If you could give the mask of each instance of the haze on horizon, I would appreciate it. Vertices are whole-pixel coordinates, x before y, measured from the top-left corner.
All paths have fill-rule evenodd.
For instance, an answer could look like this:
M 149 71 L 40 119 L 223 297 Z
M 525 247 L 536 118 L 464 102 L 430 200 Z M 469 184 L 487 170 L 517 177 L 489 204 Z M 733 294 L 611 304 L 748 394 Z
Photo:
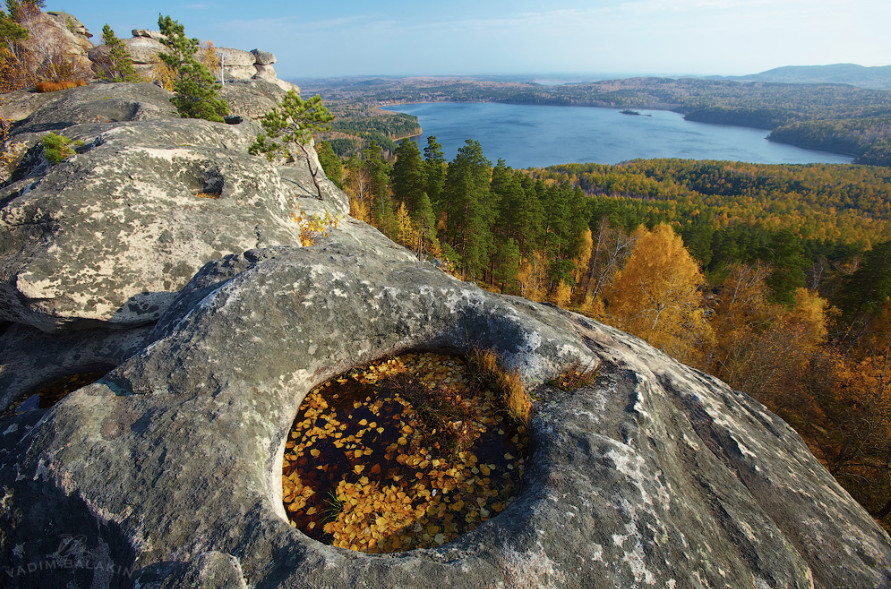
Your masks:
M 423 2 L 412 0 L 383 0 L 373 3 L 350 0 L 297 4 L 290 0 L 269 0 L 252 6 L 232 0 L 185 1 L 159 0 L 149 3 L 122 3 L 118 0 L 47 0 L 45 9 L 67 11 L 80 19 L 99 42 L 103 24 L 110 24 L 119 37 L 126 38 L 134 28 L 157 29 L 158 14 L 169 14 L 185 26 L 187 34 L 225 46 L 249 50 L 257 47 L 277 54 L 279 76 L 286 79 L 362 75 L 445 75 L 592 74 L 737 75 L 755 73 L 786 65 L 817 65 L 851 62 L 867 66 L 891 64 L 891 37 L 886 30 L 891 18 L 891 1 L 882 0 L 557 0 L 546 7 L 538 0 L 458 0 Z

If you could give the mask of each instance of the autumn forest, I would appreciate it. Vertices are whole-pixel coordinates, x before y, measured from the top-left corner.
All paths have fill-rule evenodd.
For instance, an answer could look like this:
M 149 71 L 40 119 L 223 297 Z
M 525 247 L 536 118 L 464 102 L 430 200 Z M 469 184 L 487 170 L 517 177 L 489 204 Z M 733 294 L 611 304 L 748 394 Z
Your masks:
M 886 527 L 891 527 L 891 221 L 891 168 L 847 165 L 761 165 L 730 162 L 675 160 L 632 161 L 617 165 L 570 164 L 541 169 L 513 170 L 500 161 L 492 164 L 477 141 L 468 140 L 449 163 L 435 137 L 428 137 L 423 151 L 410 139 L 399 144 L 392 164 L 375 142 L 343 161 L 326 142 L 318 146 L 327 175 L 351 196 L 351 214 L 376 226 L 388 236 L 460 278 L 478 283 L 482 288 L 551 303 L 584 314 L 641 337 L 678 360 L 701 369 L 750 394 L 791 423 L 834 476 Z

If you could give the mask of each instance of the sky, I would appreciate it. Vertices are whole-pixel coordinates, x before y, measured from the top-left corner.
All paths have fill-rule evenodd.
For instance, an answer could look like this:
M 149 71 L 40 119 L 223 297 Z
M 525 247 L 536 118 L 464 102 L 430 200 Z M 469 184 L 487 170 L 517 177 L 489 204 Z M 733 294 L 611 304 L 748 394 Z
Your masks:
M 46 10 L 67 11 L 80 19 L 98 42 L 105 22 L 123 39 L 135 28 L 156 28 L 159 12 L 184 24 L 187 35 L 213 41 L 218 46 L 271 51 L 276 55 L 278 77 L 289 79 L 365 75 L 599 75 L 603 74 L 736 75 L 755 73 L 781 66 L 855 63 L 866 66 L 891 65 L 891 0 L 606 0 L 596 1 L 534 0 L 316 0 L 312 2 L 266 0 L 253 4 L 232 0 L 130 2 L 118 0 L 46 0 Z

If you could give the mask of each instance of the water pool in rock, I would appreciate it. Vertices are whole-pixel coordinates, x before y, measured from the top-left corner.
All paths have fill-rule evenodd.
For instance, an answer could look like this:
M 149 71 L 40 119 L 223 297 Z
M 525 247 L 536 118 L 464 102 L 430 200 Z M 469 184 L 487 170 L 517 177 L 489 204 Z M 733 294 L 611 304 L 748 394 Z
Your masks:
M 314 389 L 305 397 L 287 441 L 283 465 L 283 500 L 291 525 L 317 540 L 340 547 L 370 553 L 393 552 L 441 545 L 454 539 L 500 513 L 509 504 L 519 486 L 525 463 L 528 443 L 525 425 L 508 416 L 499 394 L 480 383 L 460 357 L 430 353 L 408 353 L 353 370 Z
M 70 393 L 78 389 L 98 381 L 114 367 L 109 367 L 105 369 L 75 373 L 52 381 L 30 392 L 9 406 L 3 413 L 3 417 L 35 410 L 44 410 L 49 409 Z

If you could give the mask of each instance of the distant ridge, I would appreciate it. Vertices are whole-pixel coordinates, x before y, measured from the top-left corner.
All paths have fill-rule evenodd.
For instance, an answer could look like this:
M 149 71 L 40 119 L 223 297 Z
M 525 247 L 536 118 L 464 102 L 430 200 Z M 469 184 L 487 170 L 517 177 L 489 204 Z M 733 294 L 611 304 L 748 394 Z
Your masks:
M 709 79 L 787 83 L 841 83 L 865 88 L 878 89 L 891 89 L 891 66 L 876 66 L 870 67 L 853 64 L 833 64 L 831 65 L 805 66 L 787 66 L 775 68 L 764 72 L 742 76 L 714 76 Z

